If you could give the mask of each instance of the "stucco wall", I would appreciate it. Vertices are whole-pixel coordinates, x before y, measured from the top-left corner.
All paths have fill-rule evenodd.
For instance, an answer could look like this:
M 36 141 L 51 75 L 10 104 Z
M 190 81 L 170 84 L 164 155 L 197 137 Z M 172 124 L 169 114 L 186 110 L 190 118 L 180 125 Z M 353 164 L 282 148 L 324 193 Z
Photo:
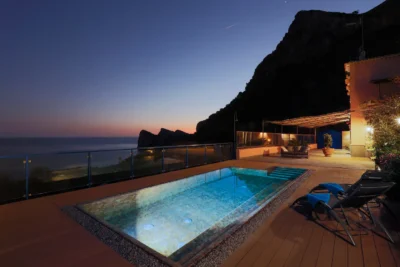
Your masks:
M 280 153 L 280 146 L 272 146 L 270 147 L 259 147 L 247 148 L 243 148 L 237 149 L 237 159 L 241 159 L 246 157 L 257 156 L 263 155 L 263 152 L 267 150 L 269 150 L 270 155 L 271 154 Z
M 371 80 L 374 80 L 388 78 L 392 78 L 397 75 L 400 75 L 400 55 L 388 57 L 379 58 L 356 62 L 349 63 L 350 67 L 350 106 L 352 111 L 351 114 L 351 142 L 350 144 L 352 156 L 365 156 L 365 140 L 367 124 L 360 109 L 360 105 L 368 101 L 379 99 L 379 85 L 371 83 Z M 380 86 L 381 97 L 387 96 L 392 94 L 395 92 L 400 92 L 400 88 L 396 87 L 393 83 L 385 83 Z
M 346 147 L 350 147 L 351 140 L 350 135 L 350 131 L 342 131 L 342 148 L 345 149 Z

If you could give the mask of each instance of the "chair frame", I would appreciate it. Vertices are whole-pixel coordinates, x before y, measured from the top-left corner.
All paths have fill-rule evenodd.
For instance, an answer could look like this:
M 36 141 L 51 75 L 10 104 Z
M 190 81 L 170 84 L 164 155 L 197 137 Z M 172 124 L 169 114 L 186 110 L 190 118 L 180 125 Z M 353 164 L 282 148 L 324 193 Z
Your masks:
M 354 246 L 356 245 L 352 235 L 349 231 L 347 226 L 351 227 L 350 226 L 350 221 L 349 217 L 345 214 L 345 209 L 353 209 L 358 211 L 364 218 L 366 214 L 367 215 L 375 227 L 378 226 L 383 230 L 390 241 L 394 244 L 394 241 L 389 232 L 384 226 L 381 221 L 372 214 L 370 208 L 368 204 L 372 199 L 376 199 L 379 195 L 373 195 L 357 196 L 356 194 L 359 192 L 363 185 L 359 183 L 350 195 L 344 194 L 342 199 L 336 198 L 337 201 L 331 206 L 328 204 L 321 201 L 317 202 L 315 206 L 311 211 L 310 218 L 314 220 L 312 213 L 314 212 L 318 220 L 321 220 L 315 210 L 317 205 L 323 208 L 327 213 L 329 217 L 332 217 L 342 226 L 350 240 L 350 243 Z M 298 201 L 307 201 L 308 197 L 306 195 L 295 200 L 291 206 L 292 208 Z M 346 207 L 346 203 L 353 201 L 357 202 L 357 199 L 363 205 L 358 205 Z M 345 222 L 339 218 L 338 214 L 335 211 L 335 209 L 340 209 L 344 216 Z M 391 182 L 390 186 L 386 186 L 385 189 L 379 194 L 384 194 L 388 190 L 395 184 Z M 373 231 L 379 235 L 374 229 L 367 228 L 367 229 Z M 365 226 L 359 222 L 355 222 L 358 224 L 366 228 Z M 363 203 L 362 198 L 366 198 L 365 203 Z

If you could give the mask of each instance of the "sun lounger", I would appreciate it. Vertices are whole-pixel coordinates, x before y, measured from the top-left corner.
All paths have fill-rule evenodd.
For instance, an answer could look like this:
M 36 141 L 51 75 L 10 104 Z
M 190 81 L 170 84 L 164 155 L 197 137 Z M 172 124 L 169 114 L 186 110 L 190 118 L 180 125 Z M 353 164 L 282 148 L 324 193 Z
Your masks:
M 374 226 L 378 226 L 383 230 L 390 241 L 395 243 L 387 230 L 379 220 L 372 214 L 368 205 L 370 201 L 376 199 L 390 189 L 395 183 L 391 182 L 377 182 L 375 183 L 359 183 L 352 186 L 343 194 L 336 197 L 330 193 L 311 193 L 296 200 L 292 205 L 293 206 L 300 204 L 310 206 L 310 210 L 309 217 L 313 219 L 313 211 L 315 214 L 317 219 L 319 219 L 318 213 L 327 213 L 329 217 L 332 217 L 342 226 L 350 240 L 350 243 L 355 246 L 354 240 L 347 227 L 350 225 L 349 218 L 346 214 L 345 210 L 352 209 L 358 211 L 363 217 L 366 216 L 371 220 Z M 339 217 L 336 211 L 342 212 L 346 223 L 343 222 Z

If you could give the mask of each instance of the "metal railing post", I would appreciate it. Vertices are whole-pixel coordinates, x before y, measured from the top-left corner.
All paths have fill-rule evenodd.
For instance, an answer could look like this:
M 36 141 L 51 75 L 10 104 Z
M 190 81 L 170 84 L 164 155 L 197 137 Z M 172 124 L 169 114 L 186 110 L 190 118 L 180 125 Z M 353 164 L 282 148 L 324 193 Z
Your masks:
M 186 145 L 186 167 L 187 169 L 189 165 L 188 158 L 188 148 Z
M 223 161 L 222 153 L 222 149 L 223 145 L 219 145 L 220 148 L 219 151 L 220 156 L 219 154 L 220 162 Z
M 91 152 L 88 152 L 87 158 L 88 160 L 88 171 L 87 169 L 88 177 L 88 186 L 90 187 L 92 184 L 91 169 Z
M 207 164 L 207 148 L 208 147 L 204 146 L 204 164 Z
M 24 162 L 25 166 L 25 196 L 26 199 L 29 199 L 29 156 L 27 155 L 26 154 Z
M 130 175 L 132 179 L 134 176 L 134 153 L 133 151 L 135 150 L 131 149 L 131 155 L 130 170 Z
M 162 168 L 162 172 L 165 172 L 164 163 L 164 154 L 165 150 L 163 148 L 162 150 L 162 162 L 161 160 Z

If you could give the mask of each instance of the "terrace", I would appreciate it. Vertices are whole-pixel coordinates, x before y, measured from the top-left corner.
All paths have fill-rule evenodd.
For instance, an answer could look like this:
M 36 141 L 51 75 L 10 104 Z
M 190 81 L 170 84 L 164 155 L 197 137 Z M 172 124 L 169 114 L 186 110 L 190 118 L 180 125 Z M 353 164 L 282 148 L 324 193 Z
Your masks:
M 374 162 L 368 158 L 362 157 L 351 157 L 349 151 L 344 149 L 340 150 L 335 150 L 335 153 L 329 158 L 325 157 L 321 149 L 314 149 L 309 151 L 309 159 L 301 159 L 283 158 L 278 155 L 273 155 L 266 157 L 259 155 L 241 158 L 244 160 L 265 162 L 268 163 L 292 164 L 308 166 L 314 166 L 331 168 L 335 167 L 336 168 L 352 169 L 365 170 L 369 169 L 370 170 L 375 168 Z
M 254 232 L 247 235 L 241 244 L 229 244 L 231 253 L 215 258 L 215 265 L 232 266 L 400 266 L 400 234 L 398 226 L 385 211 L 378 208 L 374 209 L 389 229 L 396 243 L 392 244 L 381 237 L 369 231 L 361 231 L 355 228 L 352 233 L 358 246 L 354 247 L 340 238 L 340 227 L 331 221 L 327 221 L 320 225 L 308 220 L 303 215 L 288 207 L 293 200 L 306 193 L 317 184 L 328 181 L 343 183 L 354 183 L 369 166 L 360 165 L 356 167 L 351 164 L 338 166 L 330 161 L 320 165 L 309 160 L 305 162 L 269 157 L 273 162 L 258 158 L 243 160 L 232 160 L 159 174 L 149 177 L 138 178 L 111 184 L 23 201 L 0 206 L 0 227 L 7 230 L 0 237 L 0 262 L 6 266 L 132 266 L 129 262 L 65 214 L 61 208 L 139 189 L 230 166 L 258 169 L 263 169 L 275 166 L 297 167 L 311 169 L 311 175 L 264 221 Z M 325 226 L 333 231 L 328 231 Z

